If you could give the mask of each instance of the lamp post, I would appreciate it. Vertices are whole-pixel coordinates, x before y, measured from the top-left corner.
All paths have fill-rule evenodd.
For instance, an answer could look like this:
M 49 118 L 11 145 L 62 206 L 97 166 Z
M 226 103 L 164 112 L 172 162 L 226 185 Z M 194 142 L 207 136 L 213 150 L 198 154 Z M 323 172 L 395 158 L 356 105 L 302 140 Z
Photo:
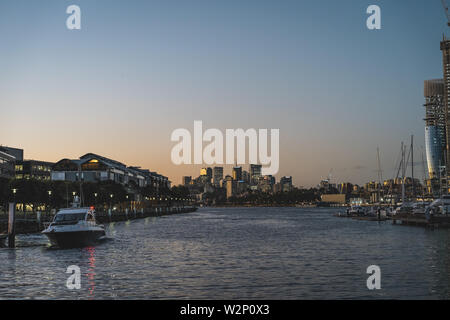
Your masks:
M 97 198 L 98 194 L 96 193 L 94 193 L 94 200 L 95 198 L 94 203 L 95 208 L 97 205 Z
M 14 188 L 13 190 L 12 188 L 13 197 L 14 201 L 13 199 L 14 205 L 16 203 L 15 196 L 16 198 L 16 194 L 18 190 L 19 189 Z
M 51 211 L 51 199 L 52 191 L 50 190 L 46 191 L 48 192 L 49 198 L 49 208 Z
M 113 194 L 110 194 L 111 201 L 110 202 L 110 208 L 112 208 L 112 200 L 114 196 Z

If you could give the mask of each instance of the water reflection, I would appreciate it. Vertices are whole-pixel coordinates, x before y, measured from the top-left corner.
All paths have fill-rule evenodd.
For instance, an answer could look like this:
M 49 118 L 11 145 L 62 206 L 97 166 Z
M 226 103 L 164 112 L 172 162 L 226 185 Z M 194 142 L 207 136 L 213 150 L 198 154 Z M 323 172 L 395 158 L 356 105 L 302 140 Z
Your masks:
M 83 249 L 83 250 L 87 251 L 89 255 L 88 261 L 88 266 L 89 266 L 87 274 L 89 289 L 88 287 L 89 293 L 89 298 L 92 299 L 94 298 L 95 284 L 95 274 L 96 276 L 95 269 L 95 261 L 96 263 L 95 254 L 95 247 L 87 247 Z

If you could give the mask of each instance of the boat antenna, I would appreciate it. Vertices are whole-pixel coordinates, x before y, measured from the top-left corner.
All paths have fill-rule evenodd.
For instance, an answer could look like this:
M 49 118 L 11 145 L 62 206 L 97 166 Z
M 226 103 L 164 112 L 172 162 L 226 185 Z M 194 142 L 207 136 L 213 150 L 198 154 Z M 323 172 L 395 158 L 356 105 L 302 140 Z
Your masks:
M 80 195 L 80 202 L 82 208 L 84 205 L 83 201 L 84 201 L 82 185 L 81 168 L 81 163 L 78 163 L 78 175 L 79 179 Z

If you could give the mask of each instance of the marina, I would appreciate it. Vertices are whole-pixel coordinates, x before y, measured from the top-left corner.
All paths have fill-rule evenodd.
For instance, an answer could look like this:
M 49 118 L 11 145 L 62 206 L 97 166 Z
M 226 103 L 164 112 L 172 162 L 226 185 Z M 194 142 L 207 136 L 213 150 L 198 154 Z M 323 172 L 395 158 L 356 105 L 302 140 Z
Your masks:
M 91 247 L 60 250 L 50 248 L 46 237 L 41 234 L 17 235 L 16 249 L 0 249 L 1 270 L 0 275 L 0 297 L 7 299 L 245 299 L 449 299 L 450 288 L 447 275 L 450 247 L 448 230 L 429 230 L 424 228 L 398 227 L 388 222 L 378 223 L 333 217 L 333 208 L 200 208 L 195 212 L 104 224 L 108 240 Z M 379 265 L 383 271 L 382 290 L 368 291 L 366 285 L 366 267 L 372 264 Z M 82 273 L 80 290 L 68 290 L 65 285 L 68 276 L 65 272 L 68 265 L 78 265 Z

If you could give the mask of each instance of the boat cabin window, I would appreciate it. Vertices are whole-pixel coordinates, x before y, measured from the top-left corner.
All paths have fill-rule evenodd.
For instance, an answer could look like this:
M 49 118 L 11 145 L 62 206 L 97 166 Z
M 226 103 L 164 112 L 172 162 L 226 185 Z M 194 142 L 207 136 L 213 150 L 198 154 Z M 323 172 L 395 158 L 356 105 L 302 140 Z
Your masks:
M 77 221 L 84 220 L 85 218 L 85 213 L 74 213 L 70 214 L 57 214 L 55 217 L 54 223 L 55 222 L 60 222 Z

